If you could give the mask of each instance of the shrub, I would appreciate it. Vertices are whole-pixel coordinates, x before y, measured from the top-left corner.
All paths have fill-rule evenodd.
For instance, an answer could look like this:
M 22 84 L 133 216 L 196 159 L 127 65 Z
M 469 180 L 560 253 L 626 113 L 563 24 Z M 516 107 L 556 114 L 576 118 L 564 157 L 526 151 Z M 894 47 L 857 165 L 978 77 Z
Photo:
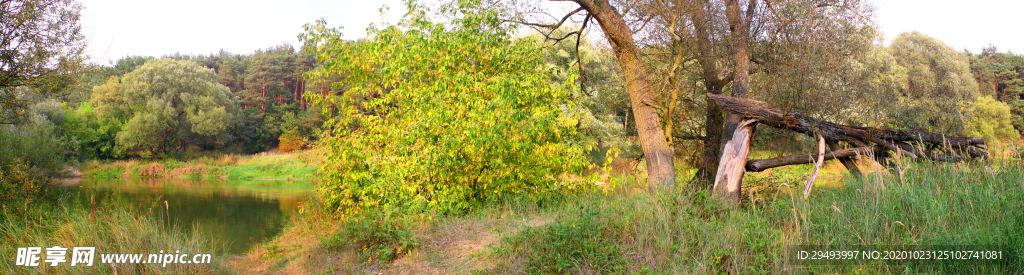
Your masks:
M 10 164 L 4 165 L 0 165 L 0 195 L 0 204 L 2 206 L 1 212 L 23 213 L 32 201 L 42 196 L 42 192 L 41 187 L 45 180 L 34 173 L 28 163 L 19 158 L 12 160 Z
M 442 213 L 463 212 L 493 198 L 517 193 L 535 195 L 575 185 L 561 185 L 563 173 L 580 171 L 587 162 L 580 147 L 564 141 L 576 134 L 577 119 L 566 115 L 561 107 L 569 108 L 566 96 L 569 86 L 551 86 L 550 79 L 552 73 L 537 53 L 538 47 L 532 40 L 512 41 L 513 27 L 501 24 L 496 12 L 463 2 L 459 6 L 443 5 L 442 12 L 459 19 L 446 25 L 426 21 L 424 9 L 411 2 L 408 14 L 399 25 L 372 31 L 369 40 L 356 43 L 342 42 L 335 30 L 327 29 L 322 20 L 315 26 L 307 26 L 307 43 L 324 44 L 319 53 L 323 66 L 309 75 L 316 77 L 345 74 L 345 81 L 334 85 L 348 87 L 340 96 L 309 94 L 313 102 L 322 106 L 324 113 L 338 114 L 324 124 L 333 131 L 320 143 L 327 148 L 326 163 L 320 170 L 322 178 L 319 189 L 329 207 L 346 213 L 373 208 L 412 212 L 435 210 Z
M 1000 102 L 989 96 L 979 97 L 972 107 L 971 111 L 973 117 L 968 123 L 964 133 L 965 135 L 969 136 L 989 138 L 995 138 L 1001 140 L 1015 140 L 1019 137 L 1018 133 L 1013 126 L 1012 115 L 1008 104 Z
M 290 131 L 281 135 L 279 139 L 279 151 L 285 153 L 304 148 L 308 143 L 300 136 L 294 131 Z

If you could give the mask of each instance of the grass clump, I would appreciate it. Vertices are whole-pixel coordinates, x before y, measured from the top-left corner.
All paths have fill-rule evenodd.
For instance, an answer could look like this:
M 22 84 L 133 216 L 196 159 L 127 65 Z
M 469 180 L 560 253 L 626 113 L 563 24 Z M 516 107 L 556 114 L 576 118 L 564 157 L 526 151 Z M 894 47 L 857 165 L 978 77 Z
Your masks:
M 621 250 L 625 248 L 617 242 L 618 236 L 614 236 L 619 231 L 616 225 L 607 224 L 599 218 L 600 214 L 595 208 L 587 207 L 580 218 L 557 222 L 541 227 L 523 229 L 523 232 L 506 239 L 507 249 L 499 250 L 497 254 L 509 254 L 522 253 L 527 262 L 525 272 L 532 274 L 553 274 L 576 273 L 601 274 L 620 273 L 625 270 L 626 260 L 622 255 Z
M 347 217 L 341 230 L 323 241 L 324 246 L 332 250 L 346 249 L 359 251 L 361 262 L 372 264 L 385 265 L 415 249 L 419 244 L 412 227 L 416 222 L 416 217 L 408 215 L 390 215 L 374 211 L 363 214 Z

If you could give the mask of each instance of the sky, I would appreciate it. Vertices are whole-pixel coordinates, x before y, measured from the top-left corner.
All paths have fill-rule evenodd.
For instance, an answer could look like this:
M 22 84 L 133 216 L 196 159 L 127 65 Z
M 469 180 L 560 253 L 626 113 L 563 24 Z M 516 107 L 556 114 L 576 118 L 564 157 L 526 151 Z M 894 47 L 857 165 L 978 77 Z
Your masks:
M 886 46 L 902 32 L 917 31 L 940 40 L 958 51 L 966 49 L 974 53 L 980 52 L 982 48 L 992 44 L 1001 52 L 1011 51 L 1018 54 L 1024 53 L 1024 38 L 1020 31 L 1020 13 L 1024 8 L 1024 1 L 974 0 L 970 1 L 934 0 L 873 0 L 876 7 L 876 22 L 881 28 L 886 40 Z
M 170 1 L 114 0 L 82 0 L 84 7 L 81 20 L 83 31 L 90 43 L 86 52 L 94 63 L 107 64 L 128 55 L 159 56 L 176 53 L 187 54 L 211 54 L 222 49 L 232 53 L 251 53 L 256 50 L 286 43 L 297 47 L 299 42 L 296 36 L 302 31 L 303 25 L 324 17 L 329 26 L 341 26 L 345 39 L 365 38 L 367 26 L 372 23 L 397 22 L 406 11 L 401 0 L 276 0 L 186 0 Z M 1018 34 L 1017 13 L 1024 9 L 1024 1 L 975 0 L 971 1 L 872 0 L 876 8 L 875 19 L 885 36 L 887 45 L 900 33 L 914 30 L 943 41 L 955 49 L 979 52 L 982 47 L 993 44 L 1001 51 L 1024 53 L 1024 36 Z M 391 9 L 383 15 L 379 11 L 383 4 Z
M 370 23 L 395 22 L 407 11 L 401 0 L 330 1 L 326 0 L 188 0 L 164 1 L 138 0 L 81 0 L 84 7 L 81 20 L 82 30 L 89 42 L 86 52 L 94 63 L 105 64 L 130 55 L 153 56 L 158 57 L 169 54 L 213 54 L 223 49 L 231 53 L 248 54 L 256 50 L 286 43 L 298 47 L 297 35 L 303 31 L 303 25 L 324 18 L 329 26 L 343 26 L 342 32 L 346 39 L 363 38 Z M 382 18 L 379 10 L 384 3 L 391 8 Z

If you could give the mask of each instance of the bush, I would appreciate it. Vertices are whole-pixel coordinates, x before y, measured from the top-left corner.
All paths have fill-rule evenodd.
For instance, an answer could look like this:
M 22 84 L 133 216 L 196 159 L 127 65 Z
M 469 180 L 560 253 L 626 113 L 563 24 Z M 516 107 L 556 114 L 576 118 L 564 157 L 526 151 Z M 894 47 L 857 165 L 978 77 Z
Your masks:
M 328 149 L 319 190 L 328 206 L 339 211 L 352 212 L 373 208 L 407 212 L 436 211 L 443 213 L 463 212 L 477 207 L 487 200 L 512 194 L 538 195 L 575 185 L 563 185 L 563 174 L 581 171 L 587 162 L 580 147 L 566 141 L 577 133 L 578 119 L 565 115 L 567 86 L 552 86 L 549 81 L 553 71 L 547 69 L 537 52 L 539 47 L 532 41 L 512 41 L 513 27 L 500 23 L 496 11 L 462 4 L 458 7 L 444 5 L 442 11 L 459 19 L 449 24 L 437 24 L 425 21 L 423 9 L 413 4 L 402 25 L 371 31 L 371 40 L 354 43 L 343 42 L 320 21 L 318 26 L 307 26 L 312 43 L 328 43 L 319 55 L 325 64 L 313 76 L 346 75 L 345 82 L 333 84 L 349 88 L 342 95 L 329 97 L 309 93 L 313 102 L 322 106 L 324 113 L 338 114 L 324 124 L 334 131 L 321 143 Z
M 296 150 L 301 149 L 307 146 L 308 144 L 305 140 L 294 131 L 290 131 L 281 135 L 279 139 L 279 151 L 285 153 Z
M 73 161 L 76 155 L 77 140 L 60 134 L 50 122 L 45 120 L 35 120 L 34 122 L 24 125 L 0 125 L 0 166 L 15 166 L 24 164 L 33 176 L 55 176 L 63 171 L 63 167 Z
M 1015 140 L 1019 137 L 1018 133 L 1013 126 L 1012 115 L 1008 104 L 1000 102 L 989 96 L 984 96 L 977 99 L 974 103 L 971 110 L 972 118 L 968 123 L 964 133 L 967 136 L 990 138 L 995 138 L 1001 140 Z
M 4 194 L 0 198 L 1 211 L 19 214 L 24 213 L 32 202 L 43 195 L 41 188 L 45 178 L 40 177 L 34 173 L 28 163 L 18 158 L 5 165 L 0 165 L 0 194 Z

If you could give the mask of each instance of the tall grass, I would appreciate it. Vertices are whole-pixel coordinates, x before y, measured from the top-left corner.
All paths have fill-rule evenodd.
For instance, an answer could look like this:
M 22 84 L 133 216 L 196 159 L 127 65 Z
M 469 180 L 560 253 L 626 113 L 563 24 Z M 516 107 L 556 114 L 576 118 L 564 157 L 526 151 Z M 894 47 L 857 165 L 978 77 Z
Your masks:
M 197 232 L 187 233 L 175 227 L 171 229 L 164 225 L 162 220 L 139 212 L 115 207 L 99 207 L 94 213 L 83 209 L 61 207 L 43 203 L 34 213 L 26 215 L 15 215 L 4 212 L 0 214 L 0 254 L 10 258 L 0 261 L 0 273 L 7 274 L 207 274 L 219 273 L 219 257 L 224 250 L 223 244 L 215 244 Z M 161 251 L 165 253 L 202 254 L 213 254 L 212 264 L 169 264 L 165 267 L 161 264 L 120 264 L 114 265 L 101 263 L 100 253 L 112 253 L 157 254 Z M 42 247 L 60 246 L 68 249 L 68 261 L 55 267 L 50 267 L 41 260 L 46 258 L 45 252 L 41 255 L 39 267 L 15 266 L 14 256 L 18 247 L 32 247 Z M 71 247 L 91 247 L 96 248 L 92 266 L 70 266 Z
M 1024 251 L 1024 171 L 1019 163 L 1004 163 L 997 167 L 975 164 L 900 163 L 894 170 L 868 174 L 864 180 L 847 178 L 839 188 L 817 188 L 806 201 L 783 185 L 772 194 L 736 208 L 724 204 L 704 191 L 681 191 L 677 194 L 650 195 L 635 188 L 624 188 L 569 197 L 545 210 L 553 212 L 557 222 L 524 230 L 504 239 L 496 250 L 503 263 L 493 273 L 607 273 L 701 274 L 714 273 L 741 274 L 833 273 L 893 273 L 996 274 L 1024 272 L 1024 261 L 1020 257 Z M 905 245 L 975 245 L 1000 246 L 1011 258 L 1006 265 L 964 265 L 854 264 L 830 266 L 799 266 L 787 257 L 792 245 L 828 245 L 832 247 L 851 245 Z M 585 247 L 589 243 L 611 243 L 617 247 L 618 255 L 608 255 L 606 248 L 574 251 L 574 257 L 565 258 L 566 249 L 558 249 L 560 243 L 573 243 L 573 247 Z M 555 269 L 536 263 L 551 263 L 559 266 Z

